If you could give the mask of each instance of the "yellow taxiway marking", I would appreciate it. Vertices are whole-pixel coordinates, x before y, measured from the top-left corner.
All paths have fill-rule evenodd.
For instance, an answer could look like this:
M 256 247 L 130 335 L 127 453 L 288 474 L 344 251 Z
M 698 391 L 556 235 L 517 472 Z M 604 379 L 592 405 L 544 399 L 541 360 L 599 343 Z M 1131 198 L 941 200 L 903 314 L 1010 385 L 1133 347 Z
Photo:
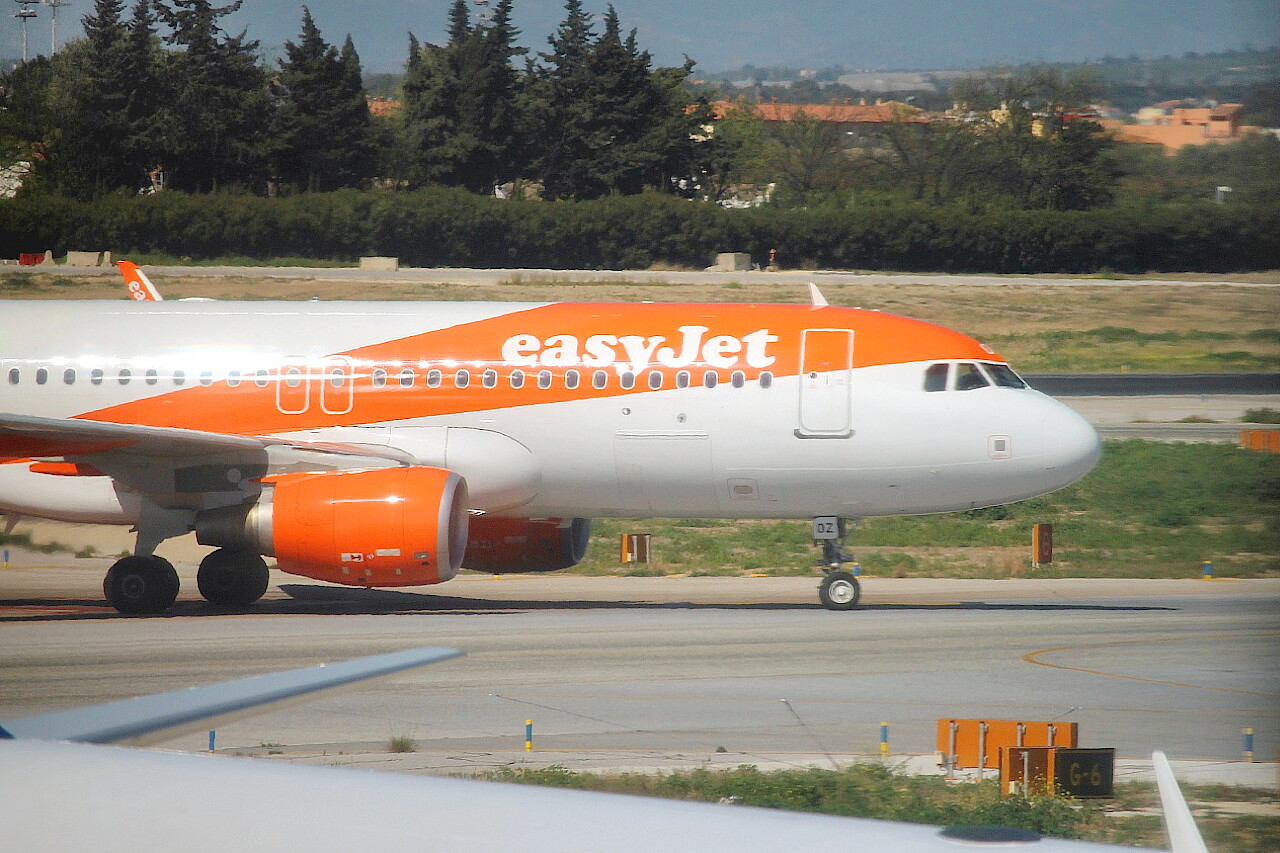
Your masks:
M 1109 672 L 1048 662 L 1038 659 L 1039 656 L 1061 651 L 1071 651 L 1083 649 L 1125 645 L 1135 645 L 1173 642 L 1189 639 L 1185 637 L 1163 637 L 1158 638 L 1115 641 L 1048 648 L 1030 652 L 1022 656 L 1023 661 L 1036 665 L 1085 673 L 1106 677 L 1130 680 L 1147 683 L 1249 695 L 1270 696 L 1280 696 L 1280 693 L 1246 690 L 1155 679 Z M 1263 633 L 1232 633 L 1208 635 L 1198 635 L 1193 639 L 1198 640 L 1246 637 L 1280 637 L 1280 633 L 1265 632 Z

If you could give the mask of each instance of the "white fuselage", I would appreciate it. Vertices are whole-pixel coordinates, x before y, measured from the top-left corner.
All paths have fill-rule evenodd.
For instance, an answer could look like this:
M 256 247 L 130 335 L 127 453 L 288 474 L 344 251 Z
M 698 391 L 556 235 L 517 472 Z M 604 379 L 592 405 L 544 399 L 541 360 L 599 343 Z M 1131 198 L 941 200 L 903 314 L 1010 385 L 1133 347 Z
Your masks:
M 520 516 L 853 517 L 966 509 L 1019 500 L 1063 487 L 1088 472 L 1098 457 L 1097 433 L 1074 411 L 1033 389 L 995 385 L 991 366 L 980 369 L 987 381 L 966 391 L 955 388 L 962 365 L 1004 363 L 971 340 L 922 323 L 872 312 L 802 306 L 534 305 L 529 304 L 129 302 L 2 302 L 5 332 L 0 341 L 0 413 L 154 426 L 398 449 L 414 461 L 448 467 L 467 479 L 476 508 Z M 30 458 L 92 459 L 92 453 L 8 454 L 0 443 L 0 456 L 23 460 L 0 465 L 0 511 L 83 521 L 131 523 L 137 510 L 110 477 L 52 476 L 31 470 Z M 945 388 L 926 391 L 925 370 L 940 363 L 951 366 Z M 813 361 L 821 339 L 830 353 L 820 365 Z M 296 454 L 272 463 L 303 465 Z

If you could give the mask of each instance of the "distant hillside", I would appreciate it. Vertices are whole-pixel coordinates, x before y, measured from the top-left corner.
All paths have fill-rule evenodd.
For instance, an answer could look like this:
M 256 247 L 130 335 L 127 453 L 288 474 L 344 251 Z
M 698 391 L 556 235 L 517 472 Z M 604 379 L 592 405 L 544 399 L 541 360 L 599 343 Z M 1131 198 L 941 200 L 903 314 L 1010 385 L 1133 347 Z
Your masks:
M 1189 53 L 1177 58 L 1167 56 L 1156 59 L 1145 59 L 1134 56 L 1122 59 L 1109 57 L 1098 61 L 1060 66 L 1067 69 L 1084 67 L 1095 70 L 1106 84 L 1113 86 L 1149 85 L 1164 86 L 1246 86 L 1280 77 L 1280 47 L 1257 51 L 1237 51 L 1203 54 Z
M 1082 74 L 1095 78 L 1104 99 L 1131 114 L 1143 106 L 1167 100 L 1193 98 L 1252 104 L 1255 112 L 1263 110 L 1259 90 L 1280 81 L 1280 48 L 1202 54 L 1190 53 L 1177 57 L 1143 58 L 1135 55 L 1125 58 L 1110 57 L 1086 62 L 1018 66 L 991 66 L 977 69 L 889 70 L 865 71 L 837 67 L 820 69 L 800 69 L 746 65 L 736 69 L 698 75 L 705 86 L 733 96 L 770 97 L 802 103 L 823 102 L 831 98 L 875 96 L 915 97 L 914 104 L 934 109 L 946 107 L 949 84 L 963 74 L 979 75 L 1049 66 L 1068 74 Z M 1265 108 L 1270 113 L 1269 97 Z
M 1067 70 L 1086 68 L 1095 69 L 1104 82 L 1111 85 L 1159 84 L 1178 85 L 1247 85 L 1280 77 L 1280 46 L 1259 50 L 1244 50 L 1202 54 L 1188 53 L 1180 57 L 1166 56 L 1155 58 L 1133 55 L 1123 58 L 1111 57 L 1072 63 L 1028 63 Z M 902 77 L 955 77 L 957 70 L 906 68 L 857 69 L 840 66 L 818 69 L 801 69 L 775 66 L 763 67 L 748 64 L 738 68 L 713 72 L 699 71 L 698 76 L 708 82 L 722 82 L 756 80 L 775 83 L 803 79 L 830 82 L 845 76 L 855 78 L 860 82 L 883 78 L 894 84 Z M 959 70 L 978 74 L 1009 66 L 993 65 Z

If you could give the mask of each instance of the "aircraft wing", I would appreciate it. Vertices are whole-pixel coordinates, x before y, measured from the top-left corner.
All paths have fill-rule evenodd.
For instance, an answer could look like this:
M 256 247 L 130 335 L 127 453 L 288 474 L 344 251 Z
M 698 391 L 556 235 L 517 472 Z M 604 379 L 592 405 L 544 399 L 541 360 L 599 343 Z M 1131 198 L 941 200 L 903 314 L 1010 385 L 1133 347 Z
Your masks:
M 397 450 L 380 446 L 337 442 L 311 442 L 280 437 L 250 436 L 167 427 L 156 427 L 85 420 L 48 418 L 0 412 L 0 459 L 14 459 L 82 456 L 108 452 L 141 457 L 193 457 L 237 451 L 258 451 L 274 446 L 285 446 L 331 454 L 388 459 L 398 462 L 405 462 L 405 455 Z
M 716 804 L 679 801 L 401 773 L 295 765 L 261 759 L 192 755 L 76 744 L 0 741 L 0 814 L 7 848 L 31 853 L 76 850 L 128 853 L 180 849 L 186 853 L 262 853 L 303 850 L 313 853 L 402 853 L 421 850 L 479 853 L 514 849 L 524 853 L 693 851 L 715 853 L 892 851 L 896 853 L 958 853 L 1017 849 L 1045 853 L 1135 853 L 1127 848 L 1045 838 L 1017 830 L 1022 841 L 966 841 L 939 827 Z
M 479 781 L 282 764 L 275 762 L 105 747 L 99 743 L 154 740 L 461 655 L 455 648 L 421 648 L 4 722 L 0 731 L 0 821 L 7 846 L 32 853 L 78 849 L 129 852 L 181 848 L 185 851 L 389 851 L 417 850 L 486 851 L 515 848 L 524 851 L 602 850 L 643 853 L 654 850 L 741 851 L 896 851 L 900 853 L 952 853 L 962 847 L 985 849 L 1032 846 L 1040 853 L 1124 853 L 1125 848 L 1038 837 L 1024 830 L 983 827 L 950 828 Z M 88 743 L 53 742 L 54 737 Z
M 2 413 L 0 417 L 0 458 L 38 458 L 76 456 L 113 451 L 124 451 L 136 456 L 159 457 L 179 455 L 199 455 L 237 450 L 259 450 L 266 446 L 262 439 L 184 429 L 164 428 L 69 419 L 58 419 Z
M 0 739 L 65 740 L 97 744 L 118 743 L 141 745 L 160 742 L 190 731 L 197 731 L 289 704 L 418 667 L 462 656 L 463 652 L 452 648 L 430 647 L 390 653 L 216 684 L 40 715 L 0 723 Z

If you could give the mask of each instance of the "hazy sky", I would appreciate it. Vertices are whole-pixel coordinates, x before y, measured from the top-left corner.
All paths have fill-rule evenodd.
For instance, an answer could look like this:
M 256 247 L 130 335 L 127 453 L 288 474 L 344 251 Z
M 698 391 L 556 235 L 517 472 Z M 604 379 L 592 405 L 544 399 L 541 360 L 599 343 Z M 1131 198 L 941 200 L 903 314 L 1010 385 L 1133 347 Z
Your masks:
M 1134 54 L 1156 56 L 1280 44 L 1280 0 L 794 0 L 614 0 L 625 28 L 637 28 L 640 45 L 651 52 L 659 64 L 677 64 L 688 54 L 707 72 L 748 64 L 814 68 L 841 64 L 851 69 L 939 69 L 1005 62 L 1068 61 Z M 424 41 L 442 41 L 450 0 L 310 0 L 308 4 L 326 40 L 339 43 L 350 32 L 367 70 L 401 70 L 405 58 L 408 30 Z M 241 11 L 227 20 L 229 30 L 245 28 L 268 49 L 298 37 L 301 4 L 296 0 L 246 0 Z M 514 19 L 522 34 L 519 44 L 539 52 L 563 16 L 563 0 L 514 0 Z M 59 21 L 59 42 L 81 35 L 80 19 L 93 8 L 93 0 L 63 0 Z M 0 0 L 7 8 L 1 24 L 0 56 L 21 55 L 21 32 L 14 0 Z M 30 51 L 47 53 L 50 47 L 50 8 L 36 5 L 40 16 L 29 23 Z M 599 18 L 607 6 L 605 0 L 585 0 L 584 6 Z

